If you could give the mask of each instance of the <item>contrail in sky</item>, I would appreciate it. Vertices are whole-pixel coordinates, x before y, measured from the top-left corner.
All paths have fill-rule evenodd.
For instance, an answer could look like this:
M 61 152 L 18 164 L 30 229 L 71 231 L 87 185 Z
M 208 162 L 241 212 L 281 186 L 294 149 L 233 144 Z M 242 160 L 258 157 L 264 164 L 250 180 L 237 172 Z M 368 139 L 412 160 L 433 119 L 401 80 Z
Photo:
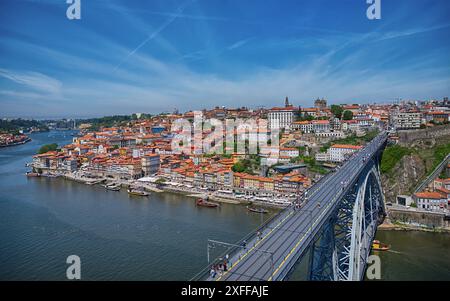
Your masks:
M 197 0 L 190 0 L 185 3 L 179 7 L 178 8 L 174 14 L 169 17 L 163 24 L 152 33 L 142 42 L 123 59 L 119 64 L 115 66 L 114 71 L 115 72 L 124 63 L 135 53 L 146 44 L 153 39 L 176 19 L 179 17 L 187 6 L 196 1 Z

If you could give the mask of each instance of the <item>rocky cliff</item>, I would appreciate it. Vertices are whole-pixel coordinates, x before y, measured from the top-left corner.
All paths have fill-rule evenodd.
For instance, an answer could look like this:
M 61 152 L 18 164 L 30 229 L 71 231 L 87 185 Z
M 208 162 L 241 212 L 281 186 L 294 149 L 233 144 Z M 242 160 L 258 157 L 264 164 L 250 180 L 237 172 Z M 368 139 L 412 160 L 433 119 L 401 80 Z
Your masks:
M 394 202 L 397 195 L 403 194 L 410 195 L 418 184 L 420 179 L 424 178 L 426 174 L 425 161 L 415 154 L 405 156 L 398 162 L 391 174 L 382 174 L 382 182 L 385 194 L 386 202 Z
M 449 125 L 438 129 L 432 129 L 416 130 L 415 133 L 411 132 L 406 135 L 399 134 L 400 139 L 399 144 L 412 150 L 411 154 L 403 156 L 395 165 L 393 169 L 389 172 L 382 174 L 382 184 L 385 192 L 386 202 L 395 202 L 396 196 L 400 194 L 411 195 L 418 184 L 425 179 L 428 174 L 432 171 L 436 163 L 436 149 L 450 143 Z

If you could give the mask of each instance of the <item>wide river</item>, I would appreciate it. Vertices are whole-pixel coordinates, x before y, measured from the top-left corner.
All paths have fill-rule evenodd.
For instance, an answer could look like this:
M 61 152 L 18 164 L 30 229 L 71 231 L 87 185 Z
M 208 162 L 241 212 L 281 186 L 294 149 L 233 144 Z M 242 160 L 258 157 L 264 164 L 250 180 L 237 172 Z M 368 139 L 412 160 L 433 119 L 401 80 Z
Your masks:
M 61 179 L 28 178 L 24 175 L 27 170 L 25 165 L 41 145 L 49 143 L 68 144 L 72 139 L 71 132 L 64 131 L 54 132 L 31 134 L 32 141 L 24 145 L 0 149 L 0 280 L 66 280 L 66 258 L 70 255 L 78 255 L 81 259 L 81 274 L 83 280 L 188 280 L 207 265 L 207 240 L 212 239 L 234 243 L 274 213 L 263 216 L 248 212 L 244 206 L 223 204 L 220 209 L 197 208 L 193 198 L 167 193 L 153 193 L 149 198 L 131 197 L 123 190 L 119 192 L 107 191 L 100 186 L 90 186 Z M 409 232 L 378 232 L 379 239 L 392 245 L 393 251 L 381 254 L 382 264 L 382 278 L 392 280 L 406 280 L 431 279 L 450 280 L 449 235 Z M 302 273 L 294 273 L 293 279 L 303 279 Z M 212 251 L 218 253 L 224 249 L 218 248 Z

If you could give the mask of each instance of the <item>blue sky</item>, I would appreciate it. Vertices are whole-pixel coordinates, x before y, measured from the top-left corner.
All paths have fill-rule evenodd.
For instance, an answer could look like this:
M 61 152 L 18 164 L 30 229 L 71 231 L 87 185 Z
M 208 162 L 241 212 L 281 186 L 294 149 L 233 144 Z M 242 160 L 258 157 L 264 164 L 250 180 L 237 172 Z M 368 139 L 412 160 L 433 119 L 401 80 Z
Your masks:
M 81 20 L 67 20 L 65 0 L 0 0 L 0 116 L 47 117 L 83 117 L 140 112 L 155 113 L 165 111 L 199 109 L 204 107 L 229 106 L 269 107 L 282 104 L 286 95 L 296 105 L 310 105 L 318 97 L 324 97 L 332 103 L 390 102 L 397 98 L 408 99 L 440 98 L 450 95 L 450 0 L 382 0 L 382 20 L 368 20 L 366 16 L 366 0 L 143 0 L 81 0 Z

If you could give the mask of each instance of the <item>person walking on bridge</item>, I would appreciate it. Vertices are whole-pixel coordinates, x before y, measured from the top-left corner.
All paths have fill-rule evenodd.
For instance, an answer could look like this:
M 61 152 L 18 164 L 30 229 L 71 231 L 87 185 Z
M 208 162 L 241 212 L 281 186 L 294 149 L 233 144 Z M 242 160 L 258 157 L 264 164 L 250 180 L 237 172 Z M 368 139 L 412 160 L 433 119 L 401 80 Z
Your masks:
M 216 268 L 214 264 L 211 268 L 210 273 L 211 278 L 212 278 L 214 279 L 216 275 Z
M 232 264 L 229 259 L 229 254 L 226 254 L 225 258 L 225 262 L 226 262 L 228 267 L 232 267 Z

